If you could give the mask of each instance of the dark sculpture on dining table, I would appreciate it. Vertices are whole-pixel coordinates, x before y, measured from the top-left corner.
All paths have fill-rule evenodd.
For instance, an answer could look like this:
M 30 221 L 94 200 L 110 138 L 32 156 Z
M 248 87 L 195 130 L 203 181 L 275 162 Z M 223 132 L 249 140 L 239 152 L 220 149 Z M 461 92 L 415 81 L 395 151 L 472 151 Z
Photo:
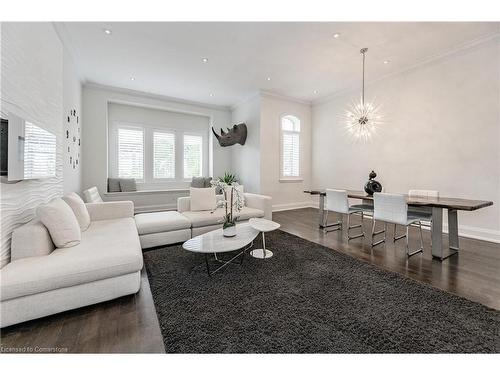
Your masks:
M 378 175 L 372 170 L 369 175 L 369 179 L 366 184 L 365 183 L 364 189 L 367 194 L 371 196 L 375 192 L 381 192 L 382 190 L 382 185 L 377 181 L 373 179 Z

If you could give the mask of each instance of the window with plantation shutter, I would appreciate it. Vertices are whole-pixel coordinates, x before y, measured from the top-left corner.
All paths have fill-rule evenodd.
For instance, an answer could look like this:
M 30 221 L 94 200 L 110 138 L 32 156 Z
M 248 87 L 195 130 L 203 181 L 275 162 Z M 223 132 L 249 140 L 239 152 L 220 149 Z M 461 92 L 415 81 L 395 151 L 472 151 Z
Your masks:
M 287 115 L 281 118 L 281 172 L 282 178 L 286 179 L 289 178 L 300 178 L 300 120 L 296 117 Z
M 134 178 L 138 180 L 142 180 L 144 176 L 144 133 L 142 129 L 125 128 L 121 127 L 118 130 L 118 177 L 123 178 Z
M 175 134 L 170 132 L 163 132 L 153 131 L 153 177 L 156 179 L 175 179 Z
M 202 176 L 203 148 L 203 136 L 191 135 L 185 134 L 183 138 L 183 155 L 184 161 L 183 166 L 184 166 L 183 170 L 184 178 L 187 179 L 194 177 Z
M 56 136 L 49 132 L 29 122 L 25 122 L 24 147 L 24 179 L 33 179 L 45 177 L 55 176 L 56 164 Z
M 210 168 L 209 140 L 210 122 L 209 117 L 199 115 L 135 106 L 131 106 L 115 103 L 108 103 L 108 178 L 136 178 L 137 191 L 164 191 L 184 189 L 189 188 L 192 177 L 206 176 Z

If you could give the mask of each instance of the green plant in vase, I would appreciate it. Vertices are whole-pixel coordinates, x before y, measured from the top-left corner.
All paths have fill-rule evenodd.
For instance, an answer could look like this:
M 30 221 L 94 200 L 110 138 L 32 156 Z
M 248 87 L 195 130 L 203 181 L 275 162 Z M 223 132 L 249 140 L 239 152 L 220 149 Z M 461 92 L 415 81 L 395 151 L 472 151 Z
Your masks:
M 212 185 L 220 191 L 222 191 L 223 199 L 218 201 L 216 208 L 223 207 L 225 211 L 223 219 L 223 235 L 227 237 L 232 237 L 236 235 L 236 221 L 239 216 L 239 213 L 243 207 L 243 199 L 241 191 L 238 187 L 239 185 L 236 181 L 236 176 L 226 172 L 223 177 L 220 177 L 212 181 Z
M 237 179 L 235 174 L 232 174 L 228 172 L 225 172 L 223 177 L 218 177 L 216 181 L 220 181 L 228 185 L 232 185 L 233 183 L 237 183 Z

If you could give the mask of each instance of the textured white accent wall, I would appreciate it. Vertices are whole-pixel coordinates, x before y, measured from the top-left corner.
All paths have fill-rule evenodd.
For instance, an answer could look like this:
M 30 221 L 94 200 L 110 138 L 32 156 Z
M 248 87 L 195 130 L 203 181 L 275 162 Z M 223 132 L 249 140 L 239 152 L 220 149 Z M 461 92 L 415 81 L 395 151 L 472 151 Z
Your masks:
M 333 188 L 362 189 L 370 171 L 374 169 L 387 192 L 406 192 L 410 189 L 427 189 L 438 190 L 442 196 L 491 200 L 495 205 L 475 212 L 459 212 L 459 230 L 462 235 L 500 241 L 500 66 L 499 43 L 497 39 L 422 65 L 405 72 L 379 81 L 367 87 L 367 99 L 375 97 L 383 104 L 383 111 L 387 116 L 387 122 L 369 144 L 354 144 L 349 140 L 340 117 L 351 99 L 359 95 L 359 91 L 336 97 L 328 102 L 313 106 L 313 146 L 312 157 L 313 179 L 312 188 Z
M 63 110 L 62 103 L 63 52 L 62 45 L 51 23 L 1 23 L 1 108 L 3 112 L 12 112 L 46 128 L 57 135 L 57 149 L 56 178 L 20 182 L 15 184 L 1 184 L 1 199 L 0 203 L 1 217 L 1 264 L 2 268 L 10 259 L 10 240 L 12 229 L 33 218 L 36 206 L 62 194 L 63 190 L 61 152 L 62 144 L 61 139 Z

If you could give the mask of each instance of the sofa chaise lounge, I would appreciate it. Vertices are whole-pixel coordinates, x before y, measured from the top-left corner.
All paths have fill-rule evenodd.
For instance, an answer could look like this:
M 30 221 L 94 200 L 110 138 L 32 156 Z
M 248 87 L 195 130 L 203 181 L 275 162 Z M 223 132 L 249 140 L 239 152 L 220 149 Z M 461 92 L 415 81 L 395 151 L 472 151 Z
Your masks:
M 141 273 L 143 261 L 141 248 L 134 219 L 134 211 L 133 202 L 120 202 L 86 203 L 92 224 L 82 233 L 81 242 L 75 247 L 56 249 L 46 228 L 37 218 L 13 231 L 11 249 L 11 261 L 0 270 L 1 292 L 1 311 L 0 326 L 5 327 L 21 322 L 96 303 L 135 293 L 140 289 Z M 49 254 L 39 256 L 41 250 Z

